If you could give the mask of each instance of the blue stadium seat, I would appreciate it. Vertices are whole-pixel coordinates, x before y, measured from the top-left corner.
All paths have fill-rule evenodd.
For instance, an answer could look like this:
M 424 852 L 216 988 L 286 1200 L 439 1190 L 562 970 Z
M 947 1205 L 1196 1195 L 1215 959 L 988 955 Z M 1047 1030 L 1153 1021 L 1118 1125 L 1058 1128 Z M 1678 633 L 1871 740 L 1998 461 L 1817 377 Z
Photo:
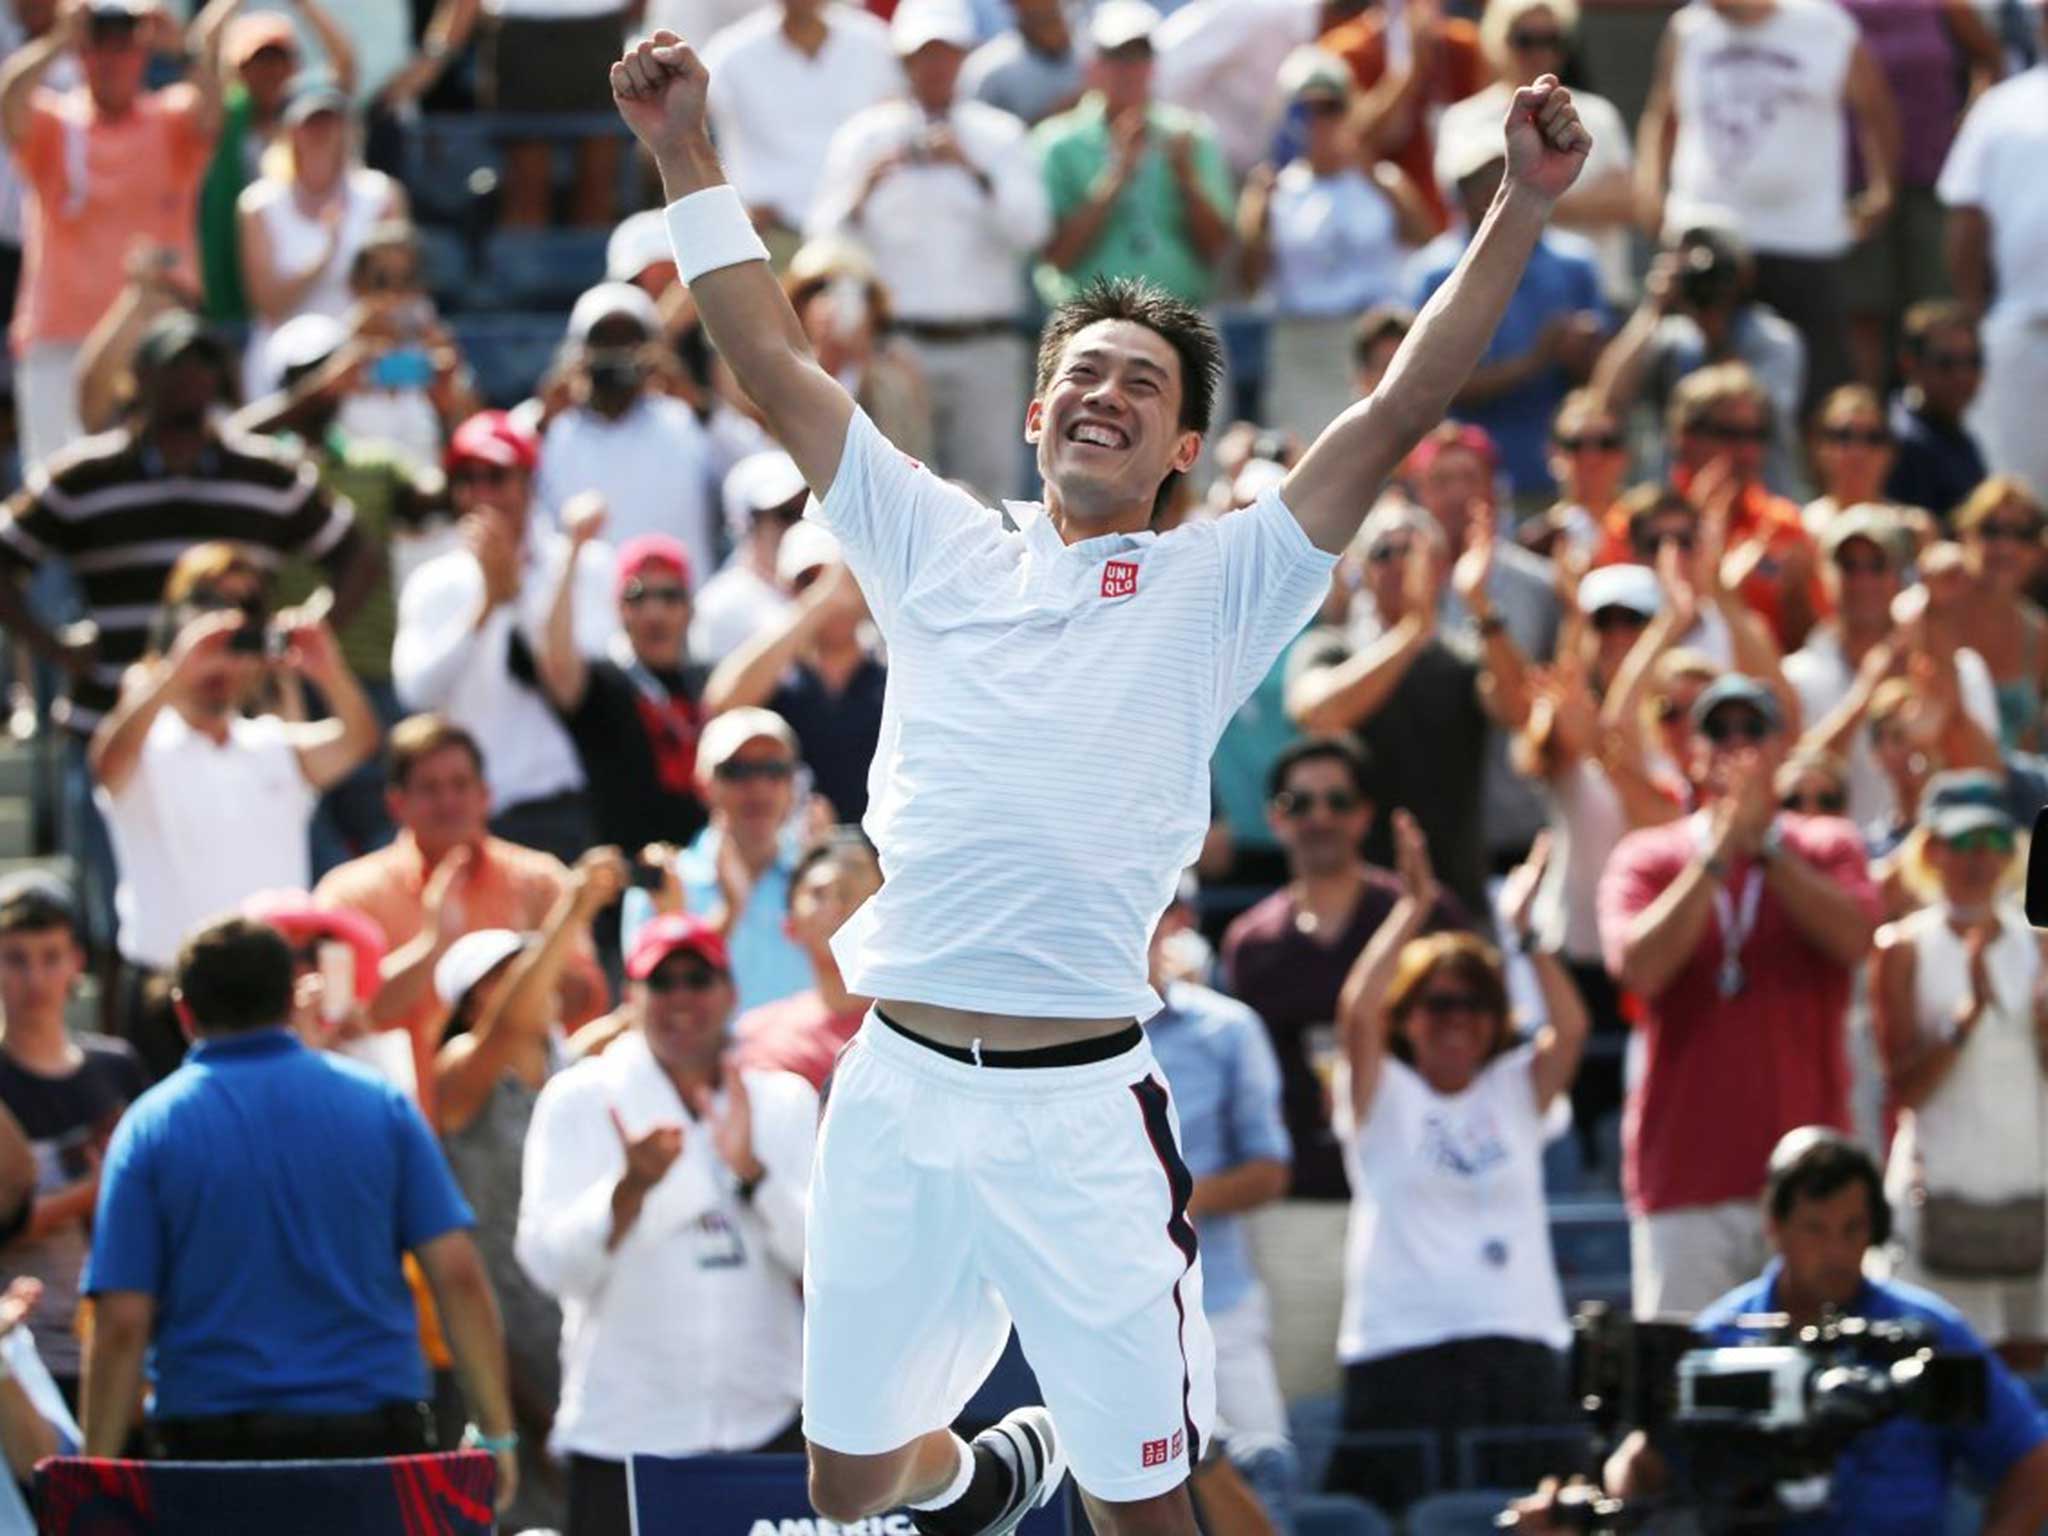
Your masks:
M 1288 1406 L 1290 1431 L 1300 1462 L 1301 1487 L 1320 1488 L 1324 1483 L 1332 1453 L 1341 1431 L 1341 1403 L 1334 1395 L 1293 1400 Z
M 469 249 L 461 237 L 448 230 L 431 226 L 420 226 L 416 229 L 422 280 L 443 311 L 474 308 L 475 286 Z
M 488 404 L 505 409 L 528 397 L 551 365 L 564 336 L 564 317 L 556 312 L 454 316 L 453 329 L 476 378 L 477 387 Z
M 494 231 L 485 242 L 479 284 L 488 292 L 493 307 L 512 309 L 568 308 L 584 290 L 603 279 L 605 247 L 610 233 L 607 229 L 510 229 Z
M 1590 1432 L 1583 1424 L 1496 1427 L 1466 1430 L 1456 1436 L 1456 1485 L 1462 1488 L 1533 1485 L 1546 1475 L 1593 1471 L 1594 1455 Z
M 1472 1490 L 1461 1492 L 1437 1494 L 1413 1504 L 1407 1512 L 1405 1528 L 1409 1536 L 1492 1536 L 1495 1517 L 1519 1494 L 1504 1490 Z
M 1387 1516 L 1369 1503 L 1346 1495 L 1312 1494 L 1296 1499 L 1291 1512 L 1296 1536 L 1396 1536 L 1394 1524 Z
M 1627 1301 L 1629 1287 L 1630 1261 L 1628 1221 L 1625 1210 L 1617 1199 L 1553 1203 L 1549 1213 L 1554 1252 L 1568 1307 L 1586 1300 Z
M 488 118 L 479 115 L 450 113 L 424 116 L 405 134 L 401 176 L 411 199 L 415 216 L 421 223 L 452 223 L 464 219 L 473 204 L 472 178 L 479 169 L 495 172 L 499 158 Z

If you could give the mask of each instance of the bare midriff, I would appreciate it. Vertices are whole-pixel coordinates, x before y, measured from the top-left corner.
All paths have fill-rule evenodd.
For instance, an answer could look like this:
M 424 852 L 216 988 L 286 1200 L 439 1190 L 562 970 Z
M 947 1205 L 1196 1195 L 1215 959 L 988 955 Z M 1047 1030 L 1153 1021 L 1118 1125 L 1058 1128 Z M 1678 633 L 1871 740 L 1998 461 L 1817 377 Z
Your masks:
M 971 1011 L 909 1001 L 882 999 L 877 1006 L 895 1024 L 941 1044 L 971 1048 L 977 1041 L 988 1050 L 1030 1050 L 1062 1045 L 1103 1037 L 1130 1028 L 1136 1021 L 1129 1016 L 1099 1019 L 1047 1018 Z

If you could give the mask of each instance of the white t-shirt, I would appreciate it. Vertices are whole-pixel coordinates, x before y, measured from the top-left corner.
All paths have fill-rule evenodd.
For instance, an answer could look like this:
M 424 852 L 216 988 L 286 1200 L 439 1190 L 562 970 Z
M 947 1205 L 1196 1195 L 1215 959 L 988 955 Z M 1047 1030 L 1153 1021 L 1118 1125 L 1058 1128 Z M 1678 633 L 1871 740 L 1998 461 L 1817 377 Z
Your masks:
M 1321 0 L 1187 0 L 1161 24 L 1151 40 L 1157 61 L 1155 88 L 1159 99 L 1207 117 L 1233 173 L 1240 176 L 1271 156 L 1273 138 L 1286 104 L 1275 83 L 1286 58 L 1296 48 L 1313 42 L 1319 29 Z
M 1112 534 L 1064 544 L 1041 505 L 1011 502 L 998 514 L 897 450 L 857 411 L 829 494 L 814 514 L 837 535 L 890 650 L 890 671 L 864 826 L 880 851 L 886 883 L 832 939 L 848 988 L 863 996 L 1041 1017 L 1147 1018 L 1162 1006 L 1147 981 L 1147 941 L 1209 825 L 1209 760 L 1227 722 L 1325 600 L 1335 557 L 1315 548 L 1274 490 L 1248 509 L 1165 533 Z
M 645 394 L 616 421 L 586 407 L 564 411 L 551 422 L 543 440 L 535 486 L 536 503 L 551 520 L 558 520 L 565 503 L 578 493 L 594 490 L 606 499 L 606 539 L 617 546 L 643 533 L 664 533 L 679 539 L 690 554 L 696 581 L 715 566 L 716 542 L 711 445 L 692 408 L 665 394 Z
M 1991 255 L 1997 290 L 1994 307 L 2036 316 L 2048 314 L 2048 64 L 2044 62 L 1991 88 L 1970 108 L 1959 129 L 1937 183 L 1937 194 L 1947 206 L 1975 206 L 1984 212 L 1991 224 Z
M 834 135 L 810 220 L 811 234 L 846 233 L 868 249 L 900 319 L 933 323 L 984 321 L 1012 317 L 1024 309 L 1024 262 L 1051 234 L 1052 216 L 1043 178 L 1021 120 L 974 99 L 957 101 L 945 119 L 969 163 L 986 179 L 986 189 L 967 168 L 949 164 L 911 163 L 885 177 L 857 210 L 854 204 L 874 165 L 911 147 L 932 125 L 921 108 L 906 100 L 880 103 L 858 114 Z
M 121 954 L 133 963 L 161 970 L 172 964 L 187 933 L 198 923 L 237 908 L 246 898 L 266 890 L 306 890 L 311 883 L 308 835 L 317 795 L 304 776 L 286 724 L 274 716 L 230 718 L 224 745 L 195 730 L 175 708 L 165 707 L 152 724 L 135 769 L 118 794 L 96 788 L 96 802 L 107 819 L 119 871 L 115 900 Z
M 710 76 L 708 108 L 721 156 L 732 183 L 748 206 L 771 206 L 786 226 L 801 229 L 815 199 L 819 177 L 833 134 L 859 111 L 903 92 L 902 74 L 885 23 L 864 11 L 837 3 L 826 10 L 828 36 L 815 57 L 798 50 L 783 33 L 781 7 L 772 5 L 720 31 L 702 51 Z
M 735 556 L 697 591 L 693 604 L 688 649 L 693 660 L 713 666 L 787 611 L 792 602 L 785 592 Z
M 1446 1097 L 1435 1092 L 1408 1065 L 1389 1055 L 1362 1128 L 1340 1127 L 1353 1194 L 1337 1355 L 1350 1364 L 1463 1338 L 1494 1336 L 1533 1340 L 1562 1350 L 1570 1334 L 1552 1250 L 1541 1174 L 1545 1129 L 1532 1086 L 1533 1045 L 1522 1045 L 1490 1061 L 1462 1093 Z
M 1751 248 L 1762 254 L 1825 258 L 1843 253 L 1852 241 L 1847 208 L 1847 140 L 1844 88 L 1859 34 L 1854 20 L 1832 0 L 1779 0 L 1769 16 L 1754 25 L 1736 25 L 1707 3 L 1682 6 L 1669 22 L 1675 45 L 1673 96 L 1677 125 L 1665 214 L 1666 240 L 1697 224 L 1733 222 Z
M 1843 654 L 1838 632 L 1831 625 L 1813 630 L 1804 647 L 1784 658 L 1783 673 L 1800 698 L 1803 731 L 1811 731 L 1847 697 L 1854 683 L 1855 671 Z M 1900 811 L 1893 786 L 1877 762 L 1867 721 L 1854 731 L 1847 755 L 1848 816 L 1862 827 L 1879 821 L 1889 824 Z M 1955 661 L 1959 694 L 1965 713 L 1994 741 L 1998 739 L 2000 726 L 1995 686 L 1987 665 L 1978 653 L 1966 647 L 1956 649 Z
M 482 744 L 494 815 L 513 805 L 583 788 L 586 780 L 572 740 L 540 692 L 515 678 L 508 658 L 515 630 L 536 655 L 569 544 L 557 533 L 535 530 L 529 536 L 518 598 L 497 608 L 480 629 L 474 621 L 484 595 L 482 570 L 466 548 L 457 548 L 422 565 L 401 590 L 393 656 L 394 685 L 408 710 L 435 710 L 472 732 Z M 576 571 L 575 632 L 577 647 L 586 657 L 602 658 L 617 627 L 613 577 L 615 558 L 609 545 L 595 541 L 583 549 Z
M 1274 306 L 1282 316 L 1350 317 L 1374 305 L 1404 296 L 1403 270 L 1408 251 L 1400 239 L 1398 219 L 1390 197 L 1368 174 L 1353 165 L 1331 177 L 1318 177 L 1304 160 L 1293 161 L 1278 174 L 1272 194 L 1268 232 L 1274 264 L 1268 286 Z

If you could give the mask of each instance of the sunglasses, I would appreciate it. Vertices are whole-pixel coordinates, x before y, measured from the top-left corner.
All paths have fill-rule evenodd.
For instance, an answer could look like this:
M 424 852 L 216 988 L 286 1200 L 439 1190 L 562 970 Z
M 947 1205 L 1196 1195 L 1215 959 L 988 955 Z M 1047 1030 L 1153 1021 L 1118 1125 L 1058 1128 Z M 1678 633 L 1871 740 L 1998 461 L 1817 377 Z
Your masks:
M 1820 437 L 1825 442 L 1840 446 L 1860 446 L 1876 448 L 1889 447 L 1893 438 L 1885 428 L 1872 428 L 1828 427 L 1822 430 Z
M 1693 435 L 1712 441 L 1736 444 L 1764 444 L 1769 441 L 1770 435 L 1769 429 L 1761 424 L 1747 426 L 1710 422 L 1696 424 L 1691 430 Z
M 1983 363 L 1983 354 L 1977 351 L 1932 351 L 1926 355 L 1925 362 L 1928 367 L 1945 371 L 1968 372 L 1982 371 Z
M 763 760 L 759 761 L 728 761 L 714 768 L 714 777 L 725 783 L 739 783 L 788 779 L 794 774 L 795 764 L 787 760 Z
M 1984 542 L 2001 541 L 2017 543 L 2033 543 L 2039 538 L 2039 528 L 2031 523 L 1986 521 L 1976 529 L 1977 537 Z
M 1745 712 L 1729 716 L 1718 715 L 1711 717 L 1701 725 L 1700 732 L 1710 743 L 1719 746 L 1735 742 L 1758 744 L 1770 738 L 1774 733 L 1773 727 L 1758 715 Z
M 2016 839 L 2012 833 L 1992 828 L 1984 828 L 1961 834 L 1945 840 L 1945 846 L 1958 853 L 1973 853 L 1986 852 L 2009 855 L 2016 847 Z
M 1844 813 L 1847 803 L 1846 796 L 1839 792 L 1825 791 L 1817 793 L 1797 793 L 1785 796 L 1780 803 L 1781 810 L 1810 815 L 1840 815 Z
M 1626 629 L 1636 630 L 1645 627 L 1649 621 L 1648 616 L 1620 605 L 1612 605 L 1595 610 L 1589 621 L 1596 632 L 1606 633 L 1613 630 Z
M 1370 563 L 1380 565 L 1398 561 L 1405 561 L 1409 556 L 1412 546 L 1407 543 L 1383 543 L 1372 548 L 1367 557 Z
M 1544 50 L 1561 50 L 1565 45 L 1565 38 L 1561 32 L 1532 29 L 1513 29 L 1507 35 L 1506 42 L 1511 49 L 1521 52 Z
M 1342 99 L 1325 96 L 1316 96 L 1305 99 L 1302 103 L 1302 109 L 1306 115 L 1312 118 L 1335 118 L 1343 116 L 1347 110 L 1347 103 Z
M 1341 815 L 1354 811 L 1364 804 L 1362 797 L 1351 791 L 1333 790 L 1319 795 L 1309 792 L 1283 790 L 1274 797 L 1273 805 L 1281 816 L 1291 819 L 1298 819 L 1309 814 L 1319 805 L 1330 814 Z
M 1495 1010 L 1491 1001 L 1473 991 L 1455 992 L 1429 992 L 1418 997 L 1414 1006 L 1418 1011 L 1439 1019 L 1457 1015 L 1474 1016 L 1490 1016 Z
M 649 993 L 656 995 L 670 995 L 678 991 L 703 992 L 710 990 L 726 979 L 725 973 L 707 966 L 671 967 L 663 966 L 647 977 L 643 983 Z
M 1696 548 L 1696 534 L 1690 530 L 1669 530 L 1661 532 L 1650 531 L 1635 537 L 1633 543 L 1638 552 L 1646 556 L 1652 556 L 1667 544 L 1675 546 L 1681 553 L 1690 553 Z
M 447 477 L 450 486 L 479 485 L 499 485 L 511 482 L 521 472 L 510 466 L 471 462 L 458 466 L 449 472 Z
M 1555 442 L 1558 447 L 1567 453 L 1590 452 L 1620 452 L 1626 444 L 1620 431 L 1556 436 Z
M 410 291 L 419 287 L 420 279 L 416 269 L 397 269 L 373 270 L 366 272 L 361 281 L 362 288 L 368 292 L 376 293 Z
M 646 603 L 678 607 L 687 604 L 689 599 L 686 591 L 679 586 L 645 586 L 636 581 L 628 584 L 622 595 L 625 604 L 634 608 Z
M 1888 575 L 1891 568 L 1883 558 L 1867 556 L 1859 557 L 1838 555 L 1834 562 L 1840 573 L 1849 576 Z

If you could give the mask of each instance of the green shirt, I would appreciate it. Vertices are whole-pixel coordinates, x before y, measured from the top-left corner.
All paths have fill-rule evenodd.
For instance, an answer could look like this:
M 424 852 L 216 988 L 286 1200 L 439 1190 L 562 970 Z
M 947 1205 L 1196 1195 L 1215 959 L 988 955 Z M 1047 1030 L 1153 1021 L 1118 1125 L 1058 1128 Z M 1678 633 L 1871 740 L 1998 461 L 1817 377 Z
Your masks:
M 221 131 L 200 189 L 197 218 L 199 254 L 206 316 L 215 322 L 240 323 L 249 317 L 241 266 L 236 208 L 239 196 L 250 180 L 249 148 L 255 112 L 247 88 L 235 83 L 225 92 Z
M 1155 103 L 1147 109 L 1149 147 L 1115 205 L 1097 241 L 1070 270 L 1041 262 L 1036 271 L 1036 286 L 1046 305 L 1058 305 L 1096 277 L 1143 277 L 1189 303 L 1205 304 L 1215 290 L 1216 274 L 1189 239 L 1181 192 L 1164 145 L 1180 133 L 1193 135 L 1195 177 L 1212 206 L 1227 220 L 1233 204 L 1226 161 L 1203 120 L 1171 106 Z M 1055 221 L 1063 219 L 1086 201 L 1091 188 L 1112 160 L 1112 140 L 1102 97 L 1093 92 L 1076 107 L 1039 125 L 1033 132 Z
M 402 453 L 386 445 L 353 441 L 332 429 L 314 456 L 322 487 L 335 498 L 346 498 L 354 508 L 356 528 L 378 553 L 380 574 L 357 612 L 337 636 L 342 655 L 357 678 L 366 683 L 390 682 L 397 611 L 390 556 L 393 533 L 417 525 L 425 506 L 416 468 Z M 327 581 L 319 566 L 293 559 L 280 568 L 274 601 L 281 608 L 302 602 Z

